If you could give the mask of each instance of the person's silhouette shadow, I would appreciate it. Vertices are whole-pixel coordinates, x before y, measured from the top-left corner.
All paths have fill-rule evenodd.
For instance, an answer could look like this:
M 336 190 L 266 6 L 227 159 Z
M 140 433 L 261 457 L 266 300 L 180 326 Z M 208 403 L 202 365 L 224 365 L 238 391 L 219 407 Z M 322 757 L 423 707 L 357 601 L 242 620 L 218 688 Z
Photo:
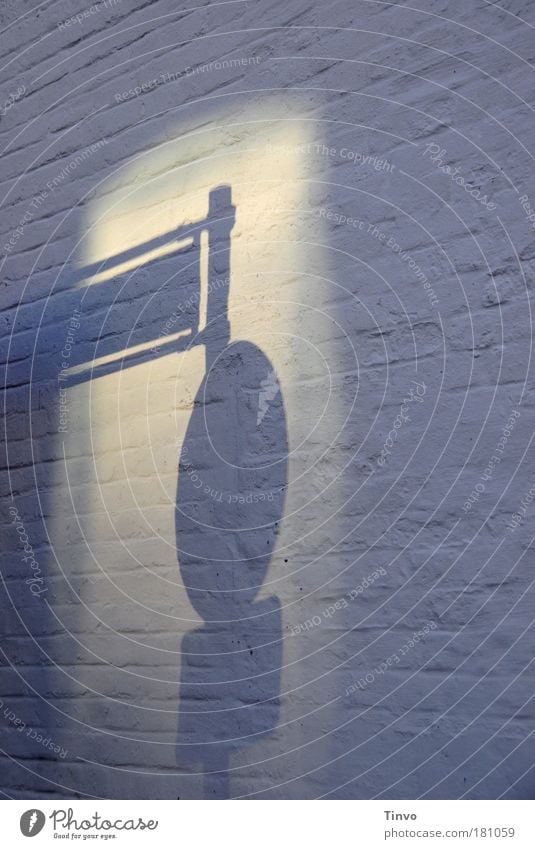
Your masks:
M 230 342 L 227 306 L 230 271 L 230 232 L 235 218 L 228 187 L 221 187 L 210 195 L 208 323 L 203 335 L 207 354 L 207 368 L 194 405 L 179 461 L 176 512 L 177 551 L 182 578 L 191 602 L 204 621 L 203 626 L 184 635 L 181 648 L 181 674 L 177 750 L 178 764 L 199 764 L 205 773 L 205 797 L 228 798 L 228 762 L 230 753 L 272 731 L 278 723 L 282 635 L 280 605 L 274 596 L 256 602 L 269 565 L 283 513 L 287 482 L 287 433 L 284 406 L 275 370 L 260 349 L 248 342 Z

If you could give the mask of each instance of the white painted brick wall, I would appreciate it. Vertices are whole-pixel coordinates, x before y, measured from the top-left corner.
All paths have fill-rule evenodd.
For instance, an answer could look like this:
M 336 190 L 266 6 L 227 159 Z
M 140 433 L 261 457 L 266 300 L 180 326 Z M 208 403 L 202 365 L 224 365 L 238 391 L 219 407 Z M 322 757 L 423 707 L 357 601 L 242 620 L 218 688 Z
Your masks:
M 534 235 L 521 196 L 535 209 L 533 91 L 533 8 L 529 0 L 376 2 L 207 2 L 184 8 L 170 1 L 60 2 L 39 9 L 6 1 L 0 11 L 1 313 L 6 435 L 2 482 L 2 662 L 0 666 L 1 791 L 13 798 L 316 798 L 532 798 L 533 750 L 529 709 L 532 605 L 532 435 L 531 293 L 535 262 Z M 139 268 L 121 294 L 119 279 L 80 282 L 80 269 L 207 215 L 209 191 L 230 183 L 237 216 L 232 234 L 229 315 L 235 346 L 215 369 L 205 408 L 194 402 L 205 373 L 204 346 L 160 357 L 67 388 L 63 431 L 58 380 L 73 310 L 82 310 L 67 365 L 80 364 L 131 344 L 155 337 L 187 294 L 173 258 Z M 283 516 L 276 519 L 282 499 L 223 509 L 181 469 L 180 505 L 205 525 L 203 533 L 179 519 L 179 545 L 209 562 L 178 569 L 175 532 L 177 464 L 188 444 L 203 483 L 248 492 L 245 479 L 268 491 L 285 480 L 286 428 L 288 481 Z M 262 425 L 254 427 L 262 381 L 268 377 L 267 356 L 280 384 Z M 215 447 L 238 465 L 264 467 L 254 475 L 219 465 L 203 432 L 204 414 L 215 425 Z M 514 410 L 519 412 L 490 480 L 482 478 Z M 185 575 L 221 593 L 200 594 L 195 607 L 182 583 Z M 410 420 L 393 426 L 414 381 L 426 389 L 405 407 Z M 41 578 L 23 558 L 26 536 Z M 462 186 L 461 178 L 494 206 L 490 210 Z M 215 257 L 213 274 L 225 275 L 224 252 Z M 485 482 L 470 511 L 462 505 Z M 432 304 L 416 264 L 437 297 Z M 243 589 L 258 583 L 254 603 Z M 520 527 L 506 530 L 520 508 Z

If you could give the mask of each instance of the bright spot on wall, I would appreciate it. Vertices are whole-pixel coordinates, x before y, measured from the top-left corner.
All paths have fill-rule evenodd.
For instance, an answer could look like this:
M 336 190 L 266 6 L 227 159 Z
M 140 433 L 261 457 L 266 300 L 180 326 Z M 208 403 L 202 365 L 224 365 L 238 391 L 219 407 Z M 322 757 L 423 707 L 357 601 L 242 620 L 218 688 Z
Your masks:
M 292 450 L 302 446 L 329 397 L 325 361 L 307 332 L 302 332 L 307 272 L 322 277 L 321 222 L 311 209 L 310 178 L 314 173 L 316 132 L 313 107 L 299 112 L 293 99 L 266 97 L 260 106 L 243 109 L 229 120 L 220 106 L 196 126 L 178 126 L 166 141 L 135 157 L 103 183 L 89 213 L 81 263 L 90 270 L 79 286 L 85 301 L 84 314 L 98 340 L 93 361 L 75 368 L 94 367 L 93 376 L 70 389 L 70 408 L 78 410 L 78 423 L 64 436 L 70 492 L 76 515 L 75 523 L 85 538 L 85 553 L 78 569 L 92 576 L 81 593 L 86 608 L 79 613 L 91 624 L 100 619 L 107 625 L 96 625 L 92 643 L 107 660 L 116 643 L 121 646 L 121 663 L 134 665 L 144 658 L 143 676 L 124 681 L 125 697 L 137 704 L 146 701 L 163 706 L 157 728 L 171 740 L 176 732 L 176 684 L 180 674 L 180 635 L 203 622 L 182 586 L 176 556 L 175 507 L 178 462 L 195 398 L 205 371 L 205 346 L 197 344 L 179 353 L 161 351 L 131 367 L 123 367 L 129 355 L 179 339 L 188 330 L 183 308 L 197 273 L 204 279 L 198 300 L 190 300 L 188 316 L 197 310 L 200 330 L 207 310 L 205 244 L 202 240 L 199 262 L 191 245 L 157 241 L 173 230 L 183 232 L 207 216 L 210 191 L 219 186 L 230 186 L 236 218 L 231 235 L 231 261 L 228 305 L 232 339 L 256 344 L 275 368 L 285 405 L 290 453 L 286 509 L 291 514 L 298 504 L 292 489 Z M 266 597 L 276 593 L 284 607 L 285 581 L 271 566 L 266 577 Z M 277 545 L 291 544 L 292 524 L 283 519 Z M 84 719 L 102 723 L 101 708 L 86 703 Z M 106 692 L 113 678 L 101 670 L 95 674 L 99 692 Z M 305 370 L 318 386 L 296 390 Z M 110 628 L 133 641 L 105 640 Z M 64 524 L 58 524 L 58 537 L 68 549 Z M 319 439 L 306 456 L 322 449 Z M 121 260 L 108 269 L 110 257 Z

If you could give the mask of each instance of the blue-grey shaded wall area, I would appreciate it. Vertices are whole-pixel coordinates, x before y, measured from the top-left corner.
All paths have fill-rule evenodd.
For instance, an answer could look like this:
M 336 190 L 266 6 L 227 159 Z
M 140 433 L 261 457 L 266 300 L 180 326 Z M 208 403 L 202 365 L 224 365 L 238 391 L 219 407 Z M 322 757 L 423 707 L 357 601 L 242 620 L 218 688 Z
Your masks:
M 532 686 L 533 390 L 531 293 L 535 260 L 533 7 L 528 0 L 390 3 L 373 0 L 202 3 L 184 9 L 171 2 L 63 0 L 38 10 L 7 2 L 0 13 L 0 310 L 4 390 L 0 652 L 0 789 L 6 798 L 300 799 L 533 798 Z

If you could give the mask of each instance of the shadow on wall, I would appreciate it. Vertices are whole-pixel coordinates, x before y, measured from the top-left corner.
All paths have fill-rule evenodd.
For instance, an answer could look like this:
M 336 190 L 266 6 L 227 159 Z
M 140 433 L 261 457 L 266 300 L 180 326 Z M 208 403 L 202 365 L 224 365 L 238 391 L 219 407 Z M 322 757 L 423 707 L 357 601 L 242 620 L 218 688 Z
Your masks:
M 81 280 L 96 274 L 105 281 L 88 290 L 98 301 L 100 312 L 104 307 L 103 286 L 111 296 L 119 289 L 124 306 L 121 329 L 114 313 L 109 335 L 99 322 L 96 326 L 97 344 L 89 364 L 72 359 L 62 377 L 67 387 L 165 356 L 171 351 L 183 352 L 202 344 L 206 353 L 206 372 L 196 397 L 182 449 L 178 472 L 176 515 L 176 545 L 184 586 L 194 607 L 204 621 L 203 626 L 186 634 L 181 644 L 180 691 L 177 761 L 180 766 L 200 765 L 205 772 L 205 796 L 228 798 L 227 766 L 230 752 L 274 729 L 278 723 L 282 637 L 280 604 L 274 596 L 255 603 L 269 564 L 282 517 L 287 485 L 287 428 L 280 386 L 274 367 L 258 347 L 249 342 L 231 341 L 228 302 L 231 274 L 231 233 L 235 217 L 230 186 L 221 186 L 210 192 L 208 218 L 113 257 L 97 267 L 81 269 Z M 166 252 L 165 270 L 160 259 L 150 262 L 142 286 L 134 273 L 124 279 L 109 276 L 112 269 L 163 248 L 167 242 L 180 245 L 179 252 Z M 157 337 L 162 321 L 162 299 L 171 284 L 179 289 L 185 306 L 173 326 L 174 333 Z M 145 304 L 140 314 L 126 306 L 139 298 Z M 205 300 L 201 293 L 203 272 L 207 273 Z M 174 274 L 169 275 L 169 264 L 181 259 Z M 207 318 L 201 317 L 200 304 L 204 299 Z
M 18 313 L 8 375 L 11 386 L 22 385 L 35 440 L 31 465 L 12 469 L 16 502 L 46 577 L 46 593 L 31 598 L 12 567 L 11 600 L 4 627 L 27 642 L 17 660 L 26 687 L 35 694 L 30 720 L 65 751 L 63 767 L 15 730 L 11 752 L 15 758 L 38 763 L 30 779 L 31 796 L 144 798 L 149 775 L 153 798 L 229 796 L 228 766 L 248 783 L 252 765 L 277 756 L 281 746 L 277 728 L 289 708 L 294 666 L 282 657 L 283 611 L 292 600 L 292 523 L 282 516 L 302 507 L 288 487 L 290 465 L 304 469 L 322 449 L 321 437 L 292 456 L 288 446 L 303 446 L 316 425 L 315 414 L 301 415 L 307 404 L 321 413 L 325 381 L 295 389 L 294 374 L 306 357 L 311 379 L 323 364 L 307 334 L 294 331 L 305 311 L 300 297 L 306 246 L 299 225 L 305 171 L 299 146 L 309 130 L 289 107 L 278 116 L 233 125 L 233 142 L 222 158 L 210 157 L 228 130 L 215 122 L 194 139 L 195 146 L 182 136 L 152 156 L 103 181 L 104 189 L 84 220 L 82 249 L 70 241 L 72 257 L 82 251 L 86 263 L 74 272 L 67 266 L 44 304 L 33 298 Z M 8 423 L 8 445 L 14 445 L 21 418 L 19 413 Z M 306 503 L 306 486 L 296 494 Z

